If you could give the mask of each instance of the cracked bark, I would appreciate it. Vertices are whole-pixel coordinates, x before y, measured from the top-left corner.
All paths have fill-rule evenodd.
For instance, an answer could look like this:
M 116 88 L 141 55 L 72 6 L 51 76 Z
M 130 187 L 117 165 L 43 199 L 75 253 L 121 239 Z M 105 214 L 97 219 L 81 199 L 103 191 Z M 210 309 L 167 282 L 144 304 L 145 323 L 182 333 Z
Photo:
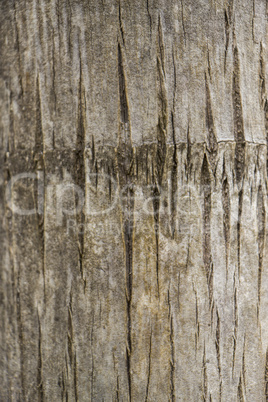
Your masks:
M 267 236 L 267 163 L 268 125 L 266 12 L 264 2 L 194 2 L 190 0 L 172 0 L 166 5 L 149 0 L 118 1 L 13 0 L 0 2 L 0 248 L 0 400 L 37 401 L 166 401 L 264 401 L 268 401 Z M 86 198 L 81 206 L 81 193 Z

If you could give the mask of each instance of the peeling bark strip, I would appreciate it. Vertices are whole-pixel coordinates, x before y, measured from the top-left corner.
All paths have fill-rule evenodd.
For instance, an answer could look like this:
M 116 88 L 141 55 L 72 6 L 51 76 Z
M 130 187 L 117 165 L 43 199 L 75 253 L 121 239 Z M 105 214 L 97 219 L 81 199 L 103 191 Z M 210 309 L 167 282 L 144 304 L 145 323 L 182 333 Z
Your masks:
M 122 52 L 120 44 L 118 42 L 118 66 L 119 88 L 120 110 L 120 117 L 119 138 L 117 152 L 117 158 L 119 182 L 121 193 L 122 216 L 123 226 L 123 231 L 125 250 L 126 272 L 126 293 L 127 315 L 127 343 L 126 358 L 129 393 L 129 400 L 131 401 L 132 396 L 131 392 L 132 388 L 131 375 L 131 363 L 132 341 L 131 330 L 132 332 L 131 315 L 132 292 L 133 272 L 133 237 L 134 215 L 134 190 L 133 186 L 134 176 L 134 163 L 135 157 L 131 139 L 131 134 L 129 120 L 129 114 L 124 70 L 122 56 Z
M 258 235 L 258 239 L 257 237 L 258 245 L 259 262 L 258 271 L 258 314 L 259 312 L 259 306 L 261 298 L 261 285 L 262 275 L 263 265 L 264 245 L 265 235 L 266 217 L 266 213 L 264 204 L 264 200 L 262 186 L 260 185 L 258 190 L 257 199 L 257 213 Z
M 208 132 L 207 148 L 209 161 L 212 168 L 214 174 L 215 174 L 216 166 L 217 151 L 218 149 L 217 139 L 215 134 L 215 130 L 213 117 L 211 99 L 209 87 L 206 74 L 205 75 L 206 99 L 206 124 Z
M 213 293 L 213 266 L 211 252 L 211 181 L 208 163 L 206 153 L 204 156 L 201 172 L 201 187 L 203 194 L 203 254 L 203 258 L 207 280 L 208 286 L 210 305 L 212 305 Z
M 233 53 L 233 86 L 232 90 L 233 102 L 233 109 L 234 131 L 234 136 L 236 144 L 235 153 L 235 167 L 236 179 L 237 183 L 240 183 L 242 179 L 244 174 L 245 160 L 245 143 L 244 128 L 243 117 L 241 96 L 240 89 L 240 72 L 238 52 L 237 46 L 234 46 Z

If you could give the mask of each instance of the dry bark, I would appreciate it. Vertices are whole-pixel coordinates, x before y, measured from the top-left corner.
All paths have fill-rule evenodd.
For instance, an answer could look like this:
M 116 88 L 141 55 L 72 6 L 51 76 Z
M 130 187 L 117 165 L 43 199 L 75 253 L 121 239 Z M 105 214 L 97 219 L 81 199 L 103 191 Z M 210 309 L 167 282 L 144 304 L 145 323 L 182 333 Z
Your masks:
M 0 171 L 0 297 L 0 401 L 268 401 L 268 245 L 266 239 L 268 108 L 267 87 L 267 9 L 265 0 L 141 0 L 0 0 L 0 7 Z

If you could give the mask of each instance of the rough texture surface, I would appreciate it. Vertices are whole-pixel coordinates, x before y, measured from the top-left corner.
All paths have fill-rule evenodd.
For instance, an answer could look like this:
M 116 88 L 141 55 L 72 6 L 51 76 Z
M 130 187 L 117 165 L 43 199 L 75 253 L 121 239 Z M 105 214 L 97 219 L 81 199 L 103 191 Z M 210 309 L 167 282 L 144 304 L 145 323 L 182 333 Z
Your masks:
M 268 401 L 268 245 L 266 240 L 268 107 L 267 82 L 267 8 L 265 0 L 78 0 L 0 0 L 0 167 L 0 385 L 0 401 L 255 401 Z

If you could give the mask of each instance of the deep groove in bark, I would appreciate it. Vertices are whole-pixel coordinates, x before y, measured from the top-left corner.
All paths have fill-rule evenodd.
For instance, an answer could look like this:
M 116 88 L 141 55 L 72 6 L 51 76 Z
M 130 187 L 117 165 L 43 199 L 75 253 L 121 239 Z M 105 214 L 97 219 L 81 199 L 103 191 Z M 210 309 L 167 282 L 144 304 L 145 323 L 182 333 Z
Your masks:
M 119 1 L 119 7 L 118 5 L 119 9 L 118 13 L 119 17 L 119 22 L 120 32 L 122 40 L 123 45 L 125 46 L 124 32 L 122 20 L 121 9 L 121 4 L 120 0 Z
M 43 378 L 43 369 L 42 350 L 42 336 L 40 319 L 39 314 L 37 309 L 38 327 L 39 336 L 38 339 L 38 362 L 37 377 L 37 381 L 38 397 L 39 401 L 42 402 L 44 401 L 44 397 Z
M 202 372 L 203 370 L 202 388 L 202 401 L 205 402 L 207 401 L 208 391 L 208 379 L 207 375 L 206 358 L 205 346 L 204 344 L 203 359 L 203 365 Z
M 220 349 L 220 338 L 221 334 L 220 325 L 220 319 L 218 311 L 218 308 L 216 311 L 217 322 L 216 325 L 216 338 L 215 343 L 217 359 L 218 370 L 219 372 L 220 390 L 220 399 L 221 401 L 222 383 L 221 372 L 221 368 Z
M 152 341 L 152 329 L 151 327 L 150 340 L 149 347 L 148 364 L 148 373 L 147 378 L 146 393 L 145 402 L 149 401 L 148 400 L 149 390 L 150 383 L 151 371 L 151 359 Z
M 237 295 L 237 289 L 235 286 L 234 293 L 234 326 L 233 345 L 233 354 L 232 369 L 232 373 L 234 376 L 234 371 L 236 352 L 237 343 L 238 325 L 238 314 Z
M 258 265 L 258 314 L 257 314 L 259 317 L 259 308 L 261 296 L 261 285 L 262 275 L 263 265 L 264 245 L 265 235 L 266 217 L 266 213 L 265 209 L 263 193 L 262 186 L 260 185 L 258 189 L 257 200 L 257 214 L 258 232 L 258 236 L 257 240 L 258 244 L 258 260 L 259 258 Z
M 131 318 L 131 314 L 133 271 L 133 236 L 134 214 L 134 190 L 133 186 L 134 172 L 134 165 L 135 157 L 134 150 L 132 146 L 127 95 L 125 80 L 125 74 L 123 64 L 121 45 L 118 42 L 118 65 L 119 87 L 120 113 L 120 117 L 119 138 L 117 152 L 117 159 L 119 183 L 122 193 L 122 207 L 123 231 L 125 250 L 126 284 L 127 323 L 127 337 L 126 360 L 128 382 L 129 400 L 131 401 L 132 396 L 131 365 L 132 339 L 131 330 L 132 323 Z
M 76 170 L 75 175 L 76 180 L 76 184 L 85 195 L 85 158 L 84 154 L 85 148 L 85 123 L 84 112 L 85 106 L 83 84 L 82 67 L 82 63 L 81 54 L 79 54 L 80 66 L 79 84 L 78 93 L 78 100 L 77 123 L 76 152 L 76 158 L 75 162 Z M 82 279 L 84 283 L 84 292 L 86 284 L 84 277 L 83 265 L 84 243 L 84 231 L 78 230 L 78 258 L 80 273 Z M 83 207 L 77 216 L 77 224 L 84 228 L 85 218 Z
M 236 144 L 235 153 L 235 168 L 236 180 L 239 185 L 244 175 L 245 161 L 245 142 L 244 129 L 243 116 L 241 95 L 240 88 L 240 72 L 238 50 L 235 44 L 233 51 L 233 86 L 232 90 L 233 106 L 234 135 Z
M 170 294 L 169 289 L 168 291 L 168 301 L 169 311 L 170 331 L 170 399 L 172 402 L 176 400 L 175 395 L 174 375 L 175 367 L 175 360 L 174 341 L 174 337 L 173 318 L 171 309 Z
M 265 401 L 268 402 L 268 348 L 266 351 L 265 369 L 264 377 L 265 383 Z
M 157 59 L 158 81 L 158 114 L 157 137 L 157 146 L 155 160 L 152 173 L 152 191 L 154 215 L 154 221 L 156 245 L 156 266 L 157 290 L 159 295 L 159 215 L 160 205 L 161 187 L 166 155 L 166 141 L 167 119 L 167 97 L 165 85 L 164 47 L 164 42 L 160 15 L 159 14 L 158 33 L 158 50 Z
M 237 251 L 238 269 L 238 275 L 240 279 L 241 267 L 240 255 L 241 251 L 241 223 L 242 215 L 243 197 L 243 188 L 239 191 L 238 198 L 238 212 L 237 231 Z
M 213 294 L 213 266 L 211 252 L 211 180 L 210 176 L 209 167 L 206 154 L 204 156 L 201 172 L 201 186 L 203 194 L 203 258 L 205 269 L 208 286 L 210 306 L 212 304 Z
M 208 154 L 209 161 L 212 168 L 214 174 L 215 174 L 216 168 L 216 163 L 218 146 L 215 131 L 213 116 L 210 92 L 206 74 L 205 75 L 206 99 L 206 125 L 208 132 L 207 146 Z
M 223 168 L 223 174 L 222 191 L 222 195 L 223 217 L 223 227 L 225 244 L 226 264 L 226 276 L 228 276 L 228 263 L 229 259 L 230 241 L 230 191 L 229 186 L 228 179 L 225 172 L 225 165 Z

